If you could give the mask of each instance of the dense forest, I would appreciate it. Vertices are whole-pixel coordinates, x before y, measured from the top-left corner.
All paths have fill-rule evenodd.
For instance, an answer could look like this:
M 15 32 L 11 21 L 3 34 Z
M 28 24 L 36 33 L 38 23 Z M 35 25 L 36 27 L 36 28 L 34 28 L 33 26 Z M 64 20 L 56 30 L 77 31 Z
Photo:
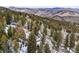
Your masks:
M 72 22 L 60 21 L 56 20 L 52 18 L 41 17 L 36 15 L 24 13 L 23 12 L 19 12 L 13 11 L 7 8 L 1 7 L 0 8 L 0 53 L 63 53 L 61 52 L 68 53 L 78 53 L 79 51 L 79 24 L 77 23 Z

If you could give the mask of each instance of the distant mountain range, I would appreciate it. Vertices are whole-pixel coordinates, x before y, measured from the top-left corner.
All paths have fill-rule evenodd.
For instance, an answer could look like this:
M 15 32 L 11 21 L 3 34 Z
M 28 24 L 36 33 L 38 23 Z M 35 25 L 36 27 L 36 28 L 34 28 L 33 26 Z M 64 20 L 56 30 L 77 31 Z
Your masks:
M 63 20 L 67 21 L 76 22 L 77 23 L 78 22 L 79 24 L 79 8 L 61 8 L 57 7 L 53 8 L 20 8 L 14 7 L 10 7 L 8 8 L 14 11 L 23 12 L 36 15 L 43 17 L 47 17 L 56 19 L 57 20 Z

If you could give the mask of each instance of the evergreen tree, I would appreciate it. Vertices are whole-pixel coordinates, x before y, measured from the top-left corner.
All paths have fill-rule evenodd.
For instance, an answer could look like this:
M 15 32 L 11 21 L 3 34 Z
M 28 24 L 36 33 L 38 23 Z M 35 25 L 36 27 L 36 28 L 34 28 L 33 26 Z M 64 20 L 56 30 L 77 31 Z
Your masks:
M 46 43 L 44 49 L 45 47 L 45 53 L 50 53 L 51 52 L 49 48 L 49 45 L 47 44 Z
M 75 44 L 75 36 L 72 32 L 71 34 L 70 39 L 70 49 L 73 48 L 74 48 Z
M 64 49 L 65 47 L 66 52 L 68 52 L 67 48 L 69 48 L 69 33 L 66 37 L 64 44 Z
M 4 34 L 3 33 L 0 39 L 0 47 L 2 51 L 5 52 L 6 52 L 7 44 L 6 44 L 8 39 L 6 35 Z M 4 50 L 2 50 L 2 49 L 3 49 Z
M 23 27 L 19 27 L 15 28 L 14 32 L 15 30 L 13 37 L 19 39 L 17 38 L 25 39 L 25 34 L 23 29 L 21 28 Z
M 15 52 L 18 52 L 19 44 L 17 41 L 17 39 L 13 39 L 12 43 L 13 45 L 13 49 L 14 47 Z
M 75 50 L 76 50 L 76 53 L 79 53 L 79 43 L 78 43 Z
M 34 32 L 32 32 L 29 38 L 28 43 L 28 53 L 35 53 L 36 51 L 36 41 Z
M 12 17 L 8 14 L 7 13 L 6 21 L 8 25 L 11 24 L 12 20 Z
M 6 43 L 8 39 L 7 40 L 7 36 L 4 34 L 3 33 L 0 39 L 0 42 L 5 43 Z
M 0 32 L 2 32 L 4 28 L 2 24 L 2 22 L 0 22 Z
M 62 37 L 62 35 L 60 31 L 59 32 L 55 31 L 53 37 L 53 38 L 56 42 L 56 47 L 55 45 L 56 50 L 58 50 L 61 43 Z
M 12 27 L 11 26 L 8 30 L 8 36 L 10 39 L 13 35 L 13 33 L 14 31 Z

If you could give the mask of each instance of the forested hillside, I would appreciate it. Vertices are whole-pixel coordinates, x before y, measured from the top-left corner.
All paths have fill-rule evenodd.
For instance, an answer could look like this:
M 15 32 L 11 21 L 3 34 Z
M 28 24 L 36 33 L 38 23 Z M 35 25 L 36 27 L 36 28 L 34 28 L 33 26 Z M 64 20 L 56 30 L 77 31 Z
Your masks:
M 78 53 L 79 51 L 79 25 L 78 23 L 70 22 L 63 21 L 59 21 L 55 19 L 51 18 L 42 17 L 31 14 L 28 14 L 26 13 L 13 11 L 3 7 L 0 7 L 0 53 L 63 53 L 61 52 L 66 53 Z

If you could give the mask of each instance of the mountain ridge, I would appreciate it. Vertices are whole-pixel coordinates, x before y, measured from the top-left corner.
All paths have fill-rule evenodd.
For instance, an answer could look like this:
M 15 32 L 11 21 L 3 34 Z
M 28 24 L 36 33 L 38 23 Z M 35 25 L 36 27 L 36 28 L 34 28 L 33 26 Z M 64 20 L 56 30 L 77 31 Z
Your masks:
M 16 11 L 23 12 L 30 14 L 38 15 L 38 16 L 52 18 L 56 18 L 57 16 L 57 20 L 61 19 L 59 20 L 62 20 L 62 18 L 66 21 L 70 20 L 68 21 L 73 22 L 74 22 L 78 23 L 79 21 L 79 8 L 62 8 L 58 7 L 52 8 L 22 8 L 10 7 L 9 9 Z M 73 18 L 75 19 L 70 19 Z M 59 18 L 59 17 L 60 17 L 61 18 Z M 70 17 L 70 18 L 69 19 L 69 17 Z

